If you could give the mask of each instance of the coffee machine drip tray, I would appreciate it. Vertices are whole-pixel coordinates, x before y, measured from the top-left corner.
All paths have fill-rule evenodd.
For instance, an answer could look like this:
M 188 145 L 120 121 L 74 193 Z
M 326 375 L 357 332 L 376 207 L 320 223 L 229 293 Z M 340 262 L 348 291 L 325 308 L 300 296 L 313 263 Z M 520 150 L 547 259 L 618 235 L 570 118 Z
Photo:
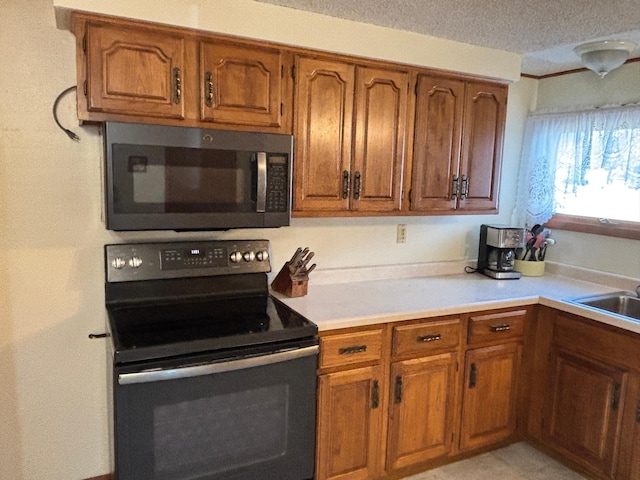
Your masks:
M 493 270 L 489 268 L 484 268 L 480 272 L 492 278 L 497 279 L 517 279 L 521 277 L 521 273 L 517 271 L 513 270 L 509 271 L 499 271 Z

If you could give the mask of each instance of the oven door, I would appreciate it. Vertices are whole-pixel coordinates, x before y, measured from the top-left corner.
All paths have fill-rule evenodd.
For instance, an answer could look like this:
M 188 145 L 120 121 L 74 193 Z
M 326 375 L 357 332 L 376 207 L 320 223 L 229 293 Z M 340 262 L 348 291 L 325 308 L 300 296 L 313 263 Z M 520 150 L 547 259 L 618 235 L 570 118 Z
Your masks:
M 315 441 L 317 344 L 308 347 L 280 350 L 272 353 L 207 362 L 200 358 L 195 362 L 169 366 L 138 369 L 129 366 L 114 368 L 115 466 L 115 478 L 121 480 L 174 480 L 217 479 L 250 480 L 260 479 L 302 480 L 313 478 Z

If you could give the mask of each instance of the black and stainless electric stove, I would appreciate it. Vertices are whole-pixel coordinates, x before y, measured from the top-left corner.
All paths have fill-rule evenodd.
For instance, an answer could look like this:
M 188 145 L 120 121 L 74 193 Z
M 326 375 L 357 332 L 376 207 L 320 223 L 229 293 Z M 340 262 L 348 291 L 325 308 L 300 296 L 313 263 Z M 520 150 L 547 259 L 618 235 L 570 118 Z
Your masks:
M 264 345 L 315 338 L 317 326 L 269 295 L 267 273 L 270 269 L 269 244 L 267 240 L 244 240 L 240 241 L 209 241 L 107 245 L 105 249 L 106 257 L 106 302 L 115 363 L 122 363 L 151 360 L 214 351 L 222 352 L 239 348 L 258 348 Z

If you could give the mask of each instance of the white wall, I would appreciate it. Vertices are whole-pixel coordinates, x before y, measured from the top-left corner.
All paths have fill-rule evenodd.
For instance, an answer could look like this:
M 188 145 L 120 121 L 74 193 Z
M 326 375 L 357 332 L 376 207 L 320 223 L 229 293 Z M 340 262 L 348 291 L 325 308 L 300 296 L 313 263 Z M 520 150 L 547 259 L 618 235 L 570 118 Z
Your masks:
M 610 105 L 616 105 L 640 102 L 640 62 L 626 64 L 601 79 L 594 73 L 589 71 L 548 78 L 539 81 L 536 111 L 570 111 Z M 640 241 L 560 230 L 553 232 L 553 237 L 559 241 L 548 254 L 547 258 L 554 261 L 640 279 Z
M 535 92 L 535 81 L 525 79 L 510 88 L 501 201 L 502 212 L 499 216 L 330 219 L 294 219 L 292 227 L 273 230 L 228 232 L 221 234 L 115 234 L 106 231 L 101 223 L 101 141 L 95 126 L 78 127 L 73 94 L 61 99 L 59 111 L 62 123 L 80 135 L 81 143 L 72 142 L 55 125 L 50 112 L 56 95 L 75 82 L 75 44 L 71 33 L 56 28 L 52 0 L 3 0 L 0 12 L 0 175 L 0 478 L 10 480 L 78 480 L 109 472 L 105 351 L 103 340 L 88 340 L 87 333 L 104 331 L 103 250 L 104 243 L 162 238 L 191 238 L 266 237 L 272 241 L 273 267 L 277 270 L 299 244 L 313 248 L 319 268 L 459 260 L 476 257 L 478 226 L 484 222 L 508 222 L 513 207 L 524 117 Z M 354 43 L 362 54 L 376 56 L 378 44 L 361 44 L 340 21 L 323 20 L 323 29 L 333 28 L 346 43 Z M 385 31 L 384 38 L 394 40 L 385 49 L 386 55 L 406 58 L 405 34 Z M 456 47 L 471 69 L 490 69 L 476 58 L 477 47 Z M 395 244 L 396 223 L 407 223 L 407 244 Z M 157 2 L 131 2 L 143 16 L 146 10 L 157 12 Z M 306 43 L 300 29 L 291 42 Z M 510 55 L 500 72 L 510 71 Z M 256 19 L 248 9 L 242 15 Z M 215 5 L 236 3 L 214 0 Z M 503 59 L 501 52 L 487 54 Z M 288 11 L 288 18 L 298 15 Z

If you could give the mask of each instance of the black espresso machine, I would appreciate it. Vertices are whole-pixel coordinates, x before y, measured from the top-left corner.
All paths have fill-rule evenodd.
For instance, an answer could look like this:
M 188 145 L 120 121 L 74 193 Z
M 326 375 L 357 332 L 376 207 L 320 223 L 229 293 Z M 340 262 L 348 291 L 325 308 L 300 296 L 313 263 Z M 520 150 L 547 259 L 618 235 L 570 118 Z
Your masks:
M 480 231 L 479 250 L 478 256 L 477 271 L 495 279 L 520 279 L 521 273 L 514 270 L 516 255 L 516 249 L 524 247 L 525 232 L 524 228 L 501 225 L 489 225 L 483 224 Z

